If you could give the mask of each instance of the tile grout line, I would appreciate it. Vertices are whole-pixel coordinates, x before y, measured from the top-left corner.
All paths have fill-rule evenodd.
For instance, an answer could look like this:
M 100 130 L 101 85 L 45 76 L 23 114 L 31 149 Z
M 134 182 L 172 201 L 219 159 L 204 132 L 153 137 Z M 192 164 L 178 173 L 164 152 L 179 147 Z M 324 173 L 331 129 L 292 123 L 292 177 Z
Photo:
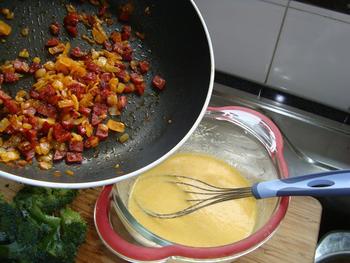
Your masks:
M 330 15 L 322 14 L 315 11 L 308 10 L 297 7 L 291 6 L 288 7 L 291 9 L 296 10 L 302 12 L 311 14 L 315 15 L 332 20 L 333 20 L 347 24 L 350 24 L 350 20 L 343 19 L 334 17 Z M 333 10 L 325 9 L 332 12 L 338 12 Z M 342 12 L 341 14 L 343 14 Z M 344 15 L 346 15 L 345 13 Z
M 288 4 L 279 3 L 269 0 L 257 0 L 259 1 L 275 5 L 285 7 L 289 4 L 287 3 Z
M 280 39 L 281 35 L 285 22 L 285 21 L 289 7 L 290 3 L 290 0 L 289 0 L 286 6 L 286 7 L 282 20 L 280 28 L 278 33 L 277 38 L 272 55 L 271 59 L 267 72 L 266 77 L 263 83 L 266 85 L 269 77 L 273 62 L 277 49 Z

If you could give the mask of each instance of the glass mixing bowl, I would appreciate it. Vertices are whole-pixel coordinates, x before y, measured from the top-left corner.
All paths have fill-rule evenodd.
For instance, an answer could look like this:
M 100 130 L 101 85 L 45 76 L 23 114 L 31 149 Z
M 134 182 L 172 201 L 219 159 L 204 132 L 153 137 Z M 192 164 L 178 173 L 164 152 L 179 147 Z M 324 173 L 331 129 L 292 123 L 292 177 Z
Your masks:
M 289 201 L 288 197 L 257 200 L 258 209 L 256 226 L 252 234 L 244 239 L 228 245 L 217 247 L 203 248 L 191 247 L 175 244 L 154 234 L 138 223 L 128 210 L 129 193 L 132 188 L 136 178 L 132 178 L 127 180 L 119 182 L 113 186 L 105 187 L 96 203 L 95 212 L 95 224 L 101 239 L 110 250 L 121 257 L 132 262 L 229 262 L 257 248 L 269 239 L 275 231 L 286 213 Z M 281 134 L 275 125 L 266 116 L 247 108 L 231 106 L 233 107 L 208 108 L 207 112 L 200 125 L 184 145 L 177 152 L 184 152 L 208 154 L 225 161 L 234 167 L 253 184 L 257 182 L 262 181 L 288 177 L 288 170 L 283 155 L 283 142 Z M 120 233 L 121 225 L 115 221 L 116 216 L 133 239 L 127 238 Z

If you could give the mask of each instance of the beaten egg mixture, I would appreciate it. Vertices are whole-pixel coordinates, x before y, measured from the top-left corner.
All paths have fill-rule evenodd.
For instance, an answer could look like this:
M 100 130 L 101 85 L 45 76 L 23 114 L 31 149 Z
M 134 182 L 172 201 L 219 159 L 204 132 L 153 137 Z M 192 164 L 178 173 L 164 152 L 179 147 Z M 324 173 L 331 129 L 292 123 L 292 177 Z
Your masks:
M 246 187 L 251 185 L 245 178 L 241 176 L 237 170 L 223 161 L 214 158 L 206 155 L 196 154 L 186 154 L 182 153 L 175 155 L 151 170 L 139 176 L 134 185 L 131 192 L 128 205 L 129 210 L 136 220 L 147 229 L 158 236 L 171 242 L 194 247 L 209 247 L 226 245 L 240 240 L 250 235 L 255 226 L 257 209 L 255 198 L 248 198 L 223 202 L 199 210 L 191 214 L 181 217 L 170 219 L 161 219 L 152 217 L 145 213 L 143 208 L 158 213 L 172 213 L 185 208 L 192 204 L 185 199 L 194 198 L 193 194 L 185 193 L 182 186 L 169 183 L 169 178 L 163 175 L 181 175 L 199 179 L 210 184 L 220 187 Z

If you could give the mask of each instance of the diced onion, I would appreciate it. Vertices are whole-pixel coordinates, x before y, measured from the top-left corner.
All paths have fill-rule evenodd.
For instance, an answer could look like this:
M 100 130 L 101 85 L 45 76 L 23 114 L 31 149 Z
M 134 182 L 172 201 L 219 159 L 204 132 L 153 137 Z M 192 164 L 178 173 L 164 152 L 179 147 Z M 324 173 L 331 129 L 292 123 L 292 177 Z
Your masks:
M 119 142 L 122 143 L 126 142 L 129 138 L 129 135 L 126 133 L 124 134 L 119 137 Z
M 125 131 L 125 127 L 124 123 L 116 121 L 110 119 L 109 121 L 108 119 L 107 125 L 109 129 L 117 132 L 123 132 Z

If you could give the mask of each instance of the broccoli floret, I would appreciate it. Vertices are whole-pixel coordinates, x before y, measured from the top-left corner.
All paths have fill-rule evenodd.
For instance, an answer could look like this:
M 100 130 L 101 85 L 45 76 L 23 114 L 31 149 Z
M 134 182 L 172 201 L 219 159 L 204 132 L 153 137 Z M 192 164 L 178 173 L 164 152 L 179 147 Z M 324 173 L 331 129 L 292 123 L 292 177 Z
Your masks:
M 45 188 L 29 186 L 26 186 L 19 191 L 14 199 L 14 202 L 22 207 L 27 207 L 31 205 L 28 201 L 29 199 L 33 200 L 38 207 L 45 213 L 50 214 L 63 208 L 68 204 L 69 204 L 73 201 L 77 194 L 77 190 L 63 189 L 57 189 Z
M 0 196 L 0 244 L 11 242 L 15 240 L 17 231 L 17 226 L 19 222 L 18 222 L 21 217 L 19 212 L 14 206 L 9 204 Z
M 86 236 L 86 234 L 87 226 L 85 222 L 81 217 L 79 213 L 69 208 L 65 208 L 60 211 L 61 218 L 62 220 L 61 224 L 63 232 L 62 239 L 67 242 L 71 242 L 77 246 L 79 246 L 85 240 Z
M 45 228 L 43 228 L 34 220 L 26 214 L 21 214 L 18 210 L 16 214 L 15 213 L 16 231 L 15 236 L 13 240 L 8 239 L 0 245 L 0 258 L 14 261 L 24 263 L 28 262 L 32 262 L 32 259 L 36 257 L 37 251 L 37 244 L 41 238 L 45 235 Z M 8 217 L 8 214 L 0 214 L 0 218 L 4 219 Z
M 61 210 L 60 213 L 61 224 L 60 225 L 56 232 L 52 232 L 51 235 L 46 237 L 41 244 L 42 248 L 48 253 L 42 257 L 48 261 L 45 262 L 54 262 L 69 263 L 73 262 L 76 255 L 77 249 L 84 241 L 86 236 L 87 226 L 81 217 L 80 214 L 67 207 Z
M 75 190 L 53 189 L 26 186 L 15 195 L 13 204 L 9 204 L 0 198 L 0 262 L 6 262 L 27 263 L 31 262 L 42 263 L 46 262 L 55 263 L 73 263 L 78 246 L 85 240 L 87 226 L 79 214 L 66 206 L 73 200 L 77 193 Z

